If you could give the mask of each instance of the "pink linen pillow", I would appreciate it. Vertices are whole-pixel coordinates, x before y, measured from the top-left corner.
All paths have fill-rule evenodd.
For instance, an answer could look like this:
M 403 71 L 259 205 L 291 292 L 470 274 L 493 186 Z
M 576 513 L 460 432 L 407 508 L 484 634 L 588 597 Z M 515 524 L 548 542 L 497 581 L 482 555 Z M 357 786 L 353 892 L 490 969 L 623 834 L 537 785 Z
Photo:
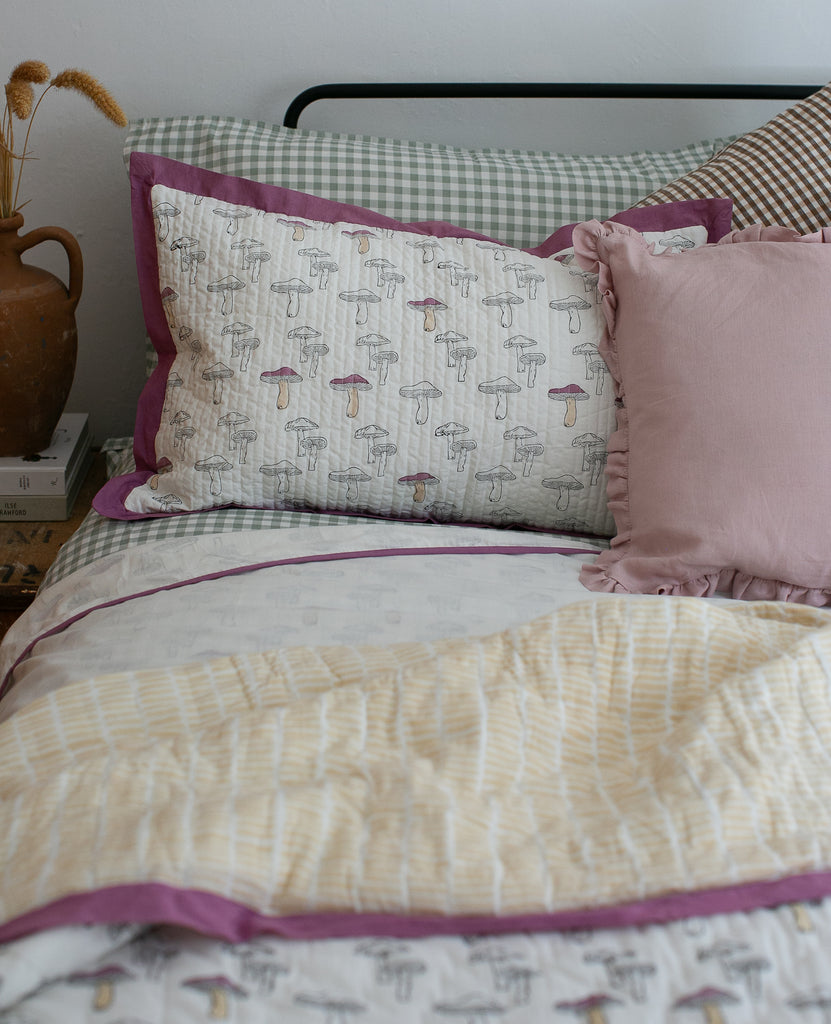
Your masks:
M 574 247 L 580 265 L 598 275 L 607 325 L 600 351 L 613 377 L 619 402 L 617 428 L 609 439 L 607 494 L 618 531 L 610 549 L 582 572 L 581 581 L 593 591 L 709 596 L 722 591 L 739 598 L 790 600 L 819 606 L 831 604 L 831 399 L 831 244 L 831 229 L 803 237 L 786 228 L 754 226 L 724 237 L 721 242 L 681 254 L 656 255 L 638 234 L 621 225 L 592 221 L 574 228 Z

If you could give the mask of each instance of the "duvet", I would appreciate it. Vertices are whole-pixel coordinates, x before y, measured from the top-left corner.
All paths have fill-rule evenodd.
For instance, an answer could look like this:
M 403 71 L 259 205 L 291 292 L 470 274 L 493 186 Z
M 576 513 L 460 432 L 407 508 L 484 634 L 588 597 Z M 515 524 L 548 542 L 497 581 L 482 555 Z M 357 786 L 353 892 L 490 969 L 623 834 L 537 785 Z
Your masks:
M 12 1020 L 223 1020 L 364 1020 L 669 1020 L 690 1010 L 706 1021 L 797 1020 L 824 1006 L 831 918 L 825 896 L 831 889 L 831 621 L 825 611 L 787 604 L 585 594 L 577 570 L 597 549 L 564 537 L 463 528 L 368 524 L 360 527 L 244 532 L 151 543 L 98 559 L 46 590 L 1 647 L 4 696 L 0 706 L 0 840 L 5 868 L 0 890 L 0 997 Z

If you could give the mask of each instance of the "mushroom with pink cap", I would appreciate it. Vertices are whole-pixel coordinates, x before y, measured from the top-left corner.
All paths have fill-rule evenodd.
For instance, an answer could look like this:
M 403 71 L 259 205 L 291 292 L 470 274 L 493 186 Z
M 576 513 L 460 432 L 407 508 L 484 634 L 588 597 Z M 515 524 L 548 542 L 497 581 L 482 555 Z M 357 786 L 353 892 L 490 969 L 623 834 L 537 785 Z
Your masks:
M 429 237 L 415 241 L 407 240 L 407 245 L 421 251 L 423 263 L 427 264 L 433 262 L 436 249 L 441 249 L 442 247 L 437 238 Z
M 358 253 L 362 255 L 366 254 L 370 248 L 370 239 L 378 236 L 375 233 L 367 228 L 359 228 L 352 230 L 342 230 L 341 234 L 346 237 L 358 239 Z
M 712 987 L 706 987 L 678 999 L 673 1005 L 673 1009 L 691 1009 L 700 1010 L 708 1024 L 723 1024 L 724 1019 L 720 1009 L 723 1005 L 736 1004 L 741 1001 L 730 992 Z
M 288 338 L 293 340 L 297 339 L 300 343 L 300 353 L 299 362 L 302 363 L 306 361 L 305 345 L 310 340 L 321 336 L 322 333 L 308 325 L 305 325 L 300 327 L 294 328 L 288 332 Z
M 478 390 L 484 394 L 490 394 L 498 396 L 494 415 L 496 420 L 504 420 L 508 413 L 508 395 L 520 392 L 521 386 L 505 376 L 489 381 L 481 382 L 478 386 Z
M 276 384 L 278 388 L 278 395 L 275 408 L 282 410 L 288 407 L 290 396 L 290 385 L 302 381 L 303 377 L 287 365 L 274 370 L 264 371 L 260 374 L 260 381 L 269 384 Z
M 287 432 L 291 431 L 297 433 L 297 455 L 301 456 L 301 443 L 307 432 L 319 428 L 318 423 L 306 417 L 299 417 L 288 422 L 284 428 Z
M 371 480 L 370 476 L 358 467 L 348 467 L 347 469 L 329 472 L 329 479 L 338 482 L 346 482 L 347 486 L 346 501 L 355 502 L 359 499 L 359 484 Z
M 115 985 L 119 982 L 133 978 L 132 973 L 117 964 L 109 964 L 91 971 L 74 973 L 69 976 L 68 980 L 70 984 L 81 985 L 88 985 L 94 987 L 93 1010 L 100 1011 L 108 1009 L 112 1004 L 115 994 Z
M 484 305 L 499 308 L 500 312 L 500 323 L 502 327 L 509 328 L 513 322 L 513 315 L 512 306 L 524 303 L 524 299 L 512 292 L 502 292 L 493 295 L 484 297 L 481 301 Z
M 361 289 L 353 292 L 339 292 L 339 298 L 344 301 L 356 303 L 356 313 L 355 322 L 356 326 L 361 326 L 367 323 L 369 306 L 371 304 L 377 303 L 381 301 L 380 297 L 373 292 L 367 289 Z
M 259 471 L 262 475 L 272 478 L 276 480 L 276 488 L 278 496 L 287 494 L 290 488 L 291 478 L 300 475 L 302 471 L 297 466 L 286 460 L 282 460 L 276 464 L 264 465 L 259 466 Z
M 466 466 L 467 457 L 469 453 L 477 448 L 477 441 L 469 439 L 462 439 L 451 442 L 450 449 L 457 462 L 457 472 L 463 472 Z
M 452 421 L 449 421 L 436 428 L 434 433 L 436 437 L 447 437 L 447 459 L 452 461 L 454 457 L 452 446 L 453 442 L 459 434 L 468 433 L 469 427 L 460 423 Z
M 424 424 L 429 417 L 429 399 L 442 396 L 443 392 L 430 382 L 422 381 L 412 385 L 402 387 L 398 390 L 401 397 L 415 399 L 417 403 L 415 422 L 420 425 Z
M 313 291 L 312 287 L 300 279 L 296 278 L 283 281 L 275 282 L 270 286 L 271 290 L 277 294 L 288 295 L 288 302 L 286 310 L 287 317 L 294 318 L 299 314 L 300 308 L 300 296 L 303 294 L 308 294 Z
M 389 436 L 389 431 L 376 424 L 370 424 L 355 431 L 354 436 L 357 439 L 365 439 L 367 443 L 367 461 L 370 465 L 375 461 L 372 452 L 373 445 L 375 445 L 378 438 Z
M 549 390 L 548 395 L 549 399 L 565 403 L 566 409 L 563 422 L 565 427 L 570 428 L 575 425 L 577 418 L 577 403 L 587 400 L 589 396 L 582 388 L 575 384 L 571 384 L 561 388 L 553 388 Z
M 319 453 L 328 446 L 328 442 L 326 438 L 321 436 L 312 436 L 299 440 L 300 454 L 305 454 L 307 457 L 307 470 L 311 472 L 316 470 L 317 461 Z
M 223 316 L 232 314 L 234 309 L 234 293 L 238 290 L 245 288 L 245 283 L 233 275 L 228 275 L 207 285 L 207 291 L 214 293 L 220 293 L 222 296 L 222 302 L 220 311 Z
M 405 486 L 409 486 L 413 488 L 413 503 L 420 503 L 425 500 L 426 492 L 426 488 L 435 486 L 439 481 L 438 479 L 428 472 L 419 472 L 419 473 L 407 475 L 398 478 L 398 484 Z
M 281 218 L 277 218 L 277 223 L 285 224 L 293 229 L 292 240 L 297 241 L 303 241 L 305 238 L 305 232 L 312 226 L 308 223 L 297 219 Z
M 160 242 L 165 240 L 169 233 L 170 227 L 170 218 L 177 216 L 181 213 L 180 209 L 167 202 L 162 202 L 153 207 L 152 211 L 154 219 L 157 224 L 157 238 Z
M 194 469 L 199 472 L 206 472 L 209 474 L 211 483 L 210 488 L 210 494 L 215 496 L 221 494 L 222 486 L 221 473 L 229 470 L 233 468 L 231 463 L 221 455 L 215 454 L 194 464 Z
M 557 492 L 556 508 L 561 511 L 565 511 L 569 506 L 571 493 L 579 490 L 584 489 L 584 485 L 569 473 L 556 478 L 547 478 L 542 480 L 542 486 Z
M 502 497 L 503 483 L 512 481 L 516 479 L 515 474 L 508 468 L 502 465 L 500 465 L 491 469 L 478 472 L 474 475 L 476 479 L 483 482 L 487 482 L 491 484 L 491 489 L 488 499 L 491 503 L 500 501 Z
M 424 314 L 424 332 L 431 332 L 436 330 L 436 313 L 447 309 L 447 305 L 440 300 L 429 296 L 420 300 L 410 300 L 406 303 L 409 307 Z
M 329 387 L 336 391 L 346 391 L 348 395 L 346 414 L 347 418 L 355 418 L 359 411 L 359 392 L 370 390 L 373 386 L 359 374 L 352 374 L 344 378 L 335 378 L 329 381 Z
M 554 1008 L 561 1012 L 568 1011 L 582 1015 L 586 1024 L 606 1024 L 607 1017 L 603 1011 L 608 1006 L 621 1004 L 620 1000 L 602 993 L 595 993 L 577 1000 L 557 1002 Z
M 219 975 L 214 976 L 194 977 L 181 983 L 183 988 L 189 988 L 208 994 L 210 1001 L 210 1016 L 214 1019 L 220 1020 L 227 1019 L 229 1015 L 229 1005 L 228 1001 L 231 996 L 241 999 L 247 998 L 247 992 L 226 977 Z
M 548 360 L 544 352 L 538 350 L 522 353 L 518 360 L 520 366 L 520 370 L 527 370 L 527 388 L 532 390 L 535 386 L 538 367 L 544 364 Z
M 201 375 L 203 380 L 213 384 L 213 389 L 212 400 L 213 404 L 221 404 L 222 398 L 223 382 L 234 375 L 234 370 L 221 362 L 217 362 L 204 370 Z
M 591 308 L 591 304 L 581 297 L 572 294 L 563 298 L 549 301 L 549 307 L 553 310 L 567 312 L 569 317 L 569 333 L 574 334 L 579 333 L 582 325 L 581 322 L 580 312 Z
M 244 219 L 251 216 L 251 212 L 243 209 L 225 208 L 215 208 L 212 212 L 219 217 L 227 219 L 226 233 L 229 235 L 235 235 L 238 229 L 240 220 Z

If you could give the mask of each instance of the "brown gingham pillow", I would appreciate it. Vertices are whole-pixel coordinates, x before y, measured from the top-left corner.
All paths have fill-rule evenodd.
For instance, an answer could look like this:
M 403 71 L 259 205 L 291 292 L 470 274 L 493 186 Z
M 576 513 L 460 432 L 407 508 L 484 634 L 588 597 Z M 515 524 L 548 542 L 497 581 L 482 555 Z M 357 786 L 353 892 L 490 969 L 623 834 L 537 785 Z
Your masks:
M 652 193 L 636 205 L 642 206 L 688 199 L 724 196 L 733 199 L 733 228 L 741 229 L 755 223 L 767 225 L 784 224 L 806 234 L 831 224 L 831 88 L 830 84 L 775 117 L 763 126 L 738 138 L 699 167 Z

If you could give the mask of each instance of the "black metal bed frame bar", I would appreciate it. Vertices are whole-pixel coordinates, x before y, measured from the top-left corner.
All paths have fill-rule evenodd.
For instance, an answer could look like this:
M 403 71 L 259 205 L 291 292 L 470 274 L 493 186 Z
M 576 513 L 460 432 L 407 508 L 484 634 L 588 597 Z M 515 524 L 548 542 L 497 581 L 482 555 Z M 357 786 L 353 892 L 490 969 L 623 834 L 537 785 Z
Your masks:
M 803 99 L 822 87 L 818 85 L 623 83 L 337 83 L 316 85 L 301 92 L 288 106 L 283 119 L 284 126 L 296 129 L 301 112 L 313 102 L 325 99 L 452 98 L 504 98 L 699 99 L 784 100 Z

